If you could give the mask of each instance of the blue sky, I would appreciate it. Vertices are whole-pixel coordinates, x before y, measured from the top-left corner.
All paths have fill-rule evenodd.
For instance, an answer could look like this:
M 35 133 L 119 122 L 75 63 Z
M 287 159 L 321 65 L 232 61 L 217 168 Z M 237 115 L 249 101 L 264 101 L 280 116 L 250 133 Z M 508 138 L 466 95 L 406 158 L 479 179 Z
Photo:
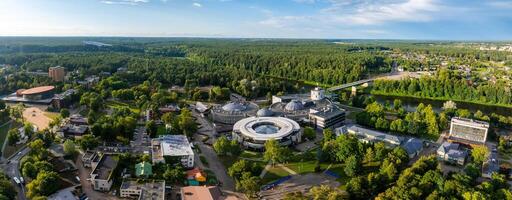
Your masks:
M 0 35 L 8 36 L 149 36 L 234 37 L 283 38 L 343 38 L 366 39 L 420 39 L 463 40 L 512 40 L 512 0 L 0 0 Z

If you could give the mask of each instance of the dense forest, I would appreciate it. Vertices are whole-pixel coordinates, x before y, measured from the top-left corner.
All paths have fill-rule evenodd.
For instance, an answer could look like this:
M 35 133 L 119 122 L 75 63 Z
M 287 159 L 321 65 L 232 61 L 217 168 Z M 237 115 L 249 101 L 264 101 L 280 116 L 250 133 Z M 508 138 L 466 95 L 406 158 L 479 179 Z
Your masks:
M 419 79 L 391 80 L 379 80 L 375 81 L 372 91 L 373 94 L 381 94 L 403 96 L 420 97 L 435 98 L 447 100 L 469 101 L 470 102 L 492 104 L 499 104 L 504 105 L 512 103 L 511 93 L 510 89 L 506 84 L 500 83 L 479 84 L 479 85 L 474 84 L 457 75 L 453 71 L 442 69 L 434 76 L 426 76 Z

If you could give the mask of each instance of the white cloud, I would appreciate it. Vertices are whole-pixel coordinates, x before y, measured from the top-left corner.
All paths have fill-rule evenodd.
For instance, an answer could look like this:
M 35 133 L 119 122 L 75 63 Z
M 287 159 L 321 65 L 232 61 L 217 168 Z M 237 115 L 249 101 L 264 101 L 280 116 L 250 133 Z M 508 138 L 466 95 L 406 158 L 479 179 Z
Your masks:
M 335 13 L 335 20 L 346 23 L 360 25 L 366 25 L 381 24 L 387 22 L 418 22 L 431 21 L 433 18 L 433 14 L 441 10 L 441 6 L 434 0 L 408 0 L 404 2 L 369 4 L 365 3 L 360 6 L 358 6 L 354 12 L 347 14 L 341 14 Z
M 369 26 L 382 25 L 391 22 L 425 22 L 433 20 L 436 14 L 440 12 L 444 7 L 436 0 L 323 0 L 328 3 L 328 7 L 321 9 L 318 13 L 314 13 L 310 15 L 284 16 L 277 16 L 274 14 L 259 22 L 258 24 L 281 28 L 297 25 L 301 26 L 307 24 L 309 25 L 314 24 L 318 26 Z M 295 0 L 293 1 L 313 3 L 320 0 Z
M 506 9 L 512 9 L 512 1 L 489 1 L 486 3 L 490 6 L 495 7 L 493 8 Z
M 126 5 L 138 5 L 143 3 L 147 3 L 150 1 L 148 0 L 101 0 L 101 3 L 107 4 L 111 4 L 111 5 L 115 4 Z
M 202 7 L 202 4 L 198 3 L 199 2 L 194 2 L 192 5 L 195 7 Z

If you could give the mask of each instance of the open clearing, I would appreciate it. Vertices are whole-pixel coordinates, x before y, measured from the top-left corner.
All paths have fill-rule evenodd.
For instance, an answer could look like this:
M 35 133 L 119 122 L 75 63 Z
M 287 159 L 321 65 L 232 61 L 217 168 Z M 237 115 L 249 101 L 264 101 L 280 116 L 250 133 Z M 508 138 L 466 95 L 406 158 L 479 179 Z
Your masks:
M 37 126 L 39 130 L 42 130 L 48 128 L 50 123 L 52 120 L 44 110 L 43 112 L 40 108 L 34 107 L 28 107 L 30 108 L 26 108 L 23 112 L 23 118 L 27 121 Z

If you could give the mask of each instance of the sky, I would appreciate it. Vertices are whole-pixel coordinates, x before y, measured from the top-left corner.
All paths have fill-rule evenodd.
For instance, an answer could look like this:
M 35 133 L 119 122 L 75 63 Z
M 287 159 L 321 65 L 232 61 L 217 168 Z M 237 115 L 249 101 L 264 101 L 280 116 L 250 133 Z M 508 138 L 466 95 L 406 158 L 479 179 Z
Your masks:
M 263 38 L 316 38 L 339 39 L 415 39 L 438 40 L 512 40 L 512 0 L 0 0 L 0 36 L 126 36 L 149 37 L 208 37 Z

